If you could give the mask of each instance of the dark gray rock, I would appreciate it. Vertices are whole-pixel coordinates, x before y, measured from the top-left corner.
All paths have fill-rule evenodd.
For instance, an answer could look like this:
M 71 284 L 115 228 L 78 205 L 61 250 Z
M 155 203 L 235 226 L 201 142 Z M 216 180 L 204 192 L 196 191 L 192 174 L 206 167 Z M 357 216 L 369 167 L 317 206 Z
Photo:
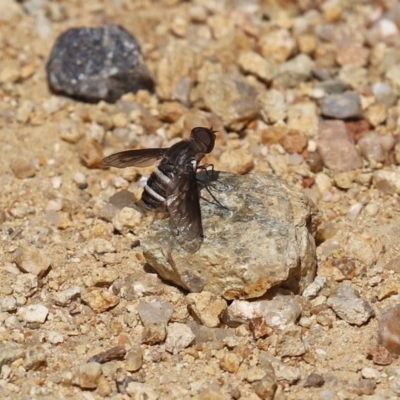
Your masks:
M 313 281 L 315 273 L 316 259 L 314 235 L 319 216 L 318 210 L 303 192 L 287 186 L 275 176 L 260 174 L 251 174 L 242 176 L 226 173 L 219 173 L 218 181 L 213 183 L 216 187 L 214 194 L 222 204 L 229 209 L 224 209 L 213 203 L 201 202 L 205 238 L 199 251 L 193 254 L 188 253 L 179 246 L 171 233 L 168 220 L 157 222 L 150 228 L 148 236 L 141 240 L 143 250 L 146 260 L 162 277 L 191 292 L 208 291 L 228 299 L 241 298 L 253 298 L 261 296 L 270 288 L 284 282 L 285 286 L 295 291 L 300 291 Z M 207 192 L 203 191 L 201 195 L 207 198 Z
M 103 100 L 113 102 L 120 98 L 124 93 L 135 92 L 140 89 L 154 90 L 154 82 L 144 62 L 139 44 L 133 35 L 120 26 L 113 25 L 96 28 L 81 27 L 70 29 L 60 35 L 52 51 L 46 67 L 48 82 L 51 90 L 63 93 L 72 97 L 92 102 Z
M 322 114 L 326 117 L 338 119 L 342 120 L 343 119 L 360 118 L 362 115 L 361 101 L 359 95 L 355 93 L 342 93 L 338 94 L 332 94 L 324 97 L 321 103 Z

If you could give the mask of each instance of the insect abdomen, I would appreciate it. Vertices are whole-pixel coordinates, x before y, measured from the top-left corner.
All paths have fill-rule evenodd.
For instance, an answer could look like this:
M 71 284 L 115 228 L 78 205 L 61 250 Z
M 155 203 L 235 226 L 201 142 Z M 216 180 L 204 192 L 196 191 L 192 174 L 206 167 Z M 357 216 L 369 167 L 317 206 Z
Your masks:
M 141 202 L 147 210 L 152 210 L 157 208 L 165 203 L 167 186 L 171 179 L 168 175 L 168 172 L 163 169 L 160 164 L 151 175 L 146 184 L 142 195 Z

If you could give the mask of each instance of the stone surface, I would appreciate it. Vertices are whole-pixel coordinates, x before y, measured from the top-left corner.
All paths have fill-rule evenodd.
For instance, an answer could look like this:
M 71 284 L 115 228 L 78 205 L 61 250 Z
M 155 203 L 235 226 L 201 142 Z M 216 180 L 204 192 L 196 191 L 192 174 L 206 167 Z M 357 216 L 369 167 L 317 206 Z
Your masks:
M 140 400 L 144 399 L 149 400 L 155 400 L 159 399 L 159 395 L 155 389 L 143 383 L 137 382 L 130 382 L 127 386 L 126 391 L 129 395 L 132 400 Z
M 319 126 L 319 132 L 317 142 L 318 150 L 323 160 L 325 166 L 336 171 L 348 171 L 362 167 L 362 158 L 358 153 L 355 146 L 348 133 L 345 124 L 341 121 L 322 121 Z
M 10 165 L 10 167 L 15 176 L 19 179 L 23 179 L 30 178 L 34 177 L 36 175 L 36 171 L 33 165 L 28 161 L 27 160 L 18 158 L 19 159 L 14 159 Z
M 371 305 L 368 301 L 362 299 L 357 291 L 351 287 L 348 281 L 338 285 L 338 286 L 333 294 L 328 298 L 328 304 L 340 318 L 344 319 L 346 322 L 360 326 L 367 322 L 374 314 L 374 311 Z
M 135 92 L 140 89 L 153 90 L 154 84 L 142 57 L 140 47 L 135 37 L 121 26 L 111 25 L 96 28 L 83 27 L 77 28 L 71 28 L 60 35 L 51 52 L 46 68 L 49 86 L 53 91 L 62 93 L 88 101 L 96 101 L 103 100 L 114 102 L 126 92 Z
M 228 372 L 233 373 L 237 372 L 242 361 L 242 357 L 234 353 L 228 352 L 226 352 L 220 361 L 220 367 L 224 370 Z
M 378 340 L 379 344 L 388 350 L 391 354 L 400 355 L 400 325 L 399 321 L 400 311 L 400 304 L 395 305 L 386 309 L 381 315 L 379 319 L 378 334 Z
M 191 49 L 178 43 L 172 43 L 167 48 L 157 66 L 156 77 L 157 86 L 156 90 L 160 98 L 167 100 L 176 100 L 188 106 L 190 102 L 190 95 L 194 80 L 195 55 Z
M 101 364 L 94 362 L 84 364 L 80 365 L 78 370 L 73 380 L 74 384 L 84 389 L 96 389 L 99 381 L 99 379 L 102 374 Z
M 156 323 L 150 323 L 146 324 L 142 332 L 142 343 L 150 344 L 151 345 L 162 343 L 165 341 L 166 335 L 166 329 L 164 325 Z
M 271 89 L 265 92 L 264 92 L 258 96 L 258 98 L 261 104 L 261 109 L 260 114 L 264 121 L 269 124 L 273 124 L 279 121 L 284 121 L 287 116 L 287 109 L 288 107 L 283 92 L 275 89 Z
M 304 54 L 300 54 L 295 57 L 284 63 L 279 66 L 277 72 L 274 77 L 273 82 L 274 87 L 278 87 L 282 86 L 288 88 L 293 87 L 300 83 L 305 81 L 311 78 L 312 69 L 314 65 L 313 60 L 308 56 Z
M 241 52 L 238 59 L 238 63 L 242 70 L 247 73 L 254 75 L 261 80 L 267 83 L 271 82 L 273 78 L 278 65 L 268 59 L 263 58 L 262 56 L 255 52 L 249 51 Z
M 224 313 L 227 308 L 227 304 L 225 300 L 209 292 L 204 291 L 200 293 L 190 293 L 187 297 L 188 305 L 194 316 L 198 320 L 203 324 L 208 327 L 217 327 L 220 322 L 220 316 Z
M 278 330 L 284 330 L 290 325 L 296 322 L 301 313 L 301 307 L 293 296 L 276 295 L 272 300 L 266 300 L 254 301 L 250 302 L 241 300 L 235 300 L 229 305 L 226 319 L 228 324 L 233 324 L 249 322 L 261 316 L 268 326 Z
M 102 288 L 94 287 L 88 287 L 81 295 L 82 300 L 86 303 L 96 312 L 100 313 L 105 311 L 111 308 L 116 306 L 119 302 L 119 298 L 115 295 L 109 291 Z
M 138 313 L 142 322 L 144 326 L 151 324 L 157 324 L 165 326 L 167 325 L 171 317 L 174 310 L 173 304 L 167 302 L 163 303 L 159 302 L 154 302 L 150 303 L 140 303 L 138 307 Z
M 91 363 L 96 363 L 103 364 L 110 361 L 115 360 L 119 360 L 124 358 L 126 354 L 126 351 L 124 347 L 120 346 L 117 346 L 110 349 L 97 354 L 89 359 L 88 362 Z
M 300 192 L 282 184 L 278 179 L 265 175 L 249 175 L 242 177 L 221 173 L 217 183 L 221 189 L 216 191 L 219 201 L 228 209 L 223 209 L 213 204 L 202 205 L 205 239 L 199 251 L 194 254 L 189 254 L 175 244 L 166 221 L 154 224 L 148 237 L 143 240 L 142 245 L 147 262 L 164 278 L 192 292 L 208 291 L 215 294 L 220 294 L 227 299 L 240 298 L 251 298 L 261 296 L 271 287 L 284 282 L 295 290 L 301 290 L 313 280 L 315 271 L 315 259 L 314 228 L 318 221 L 318 211 L 310 201 Z M 238 231 L 245 231 L 247 235 L 237 236 Z
M 169 352 L 173 354 L 177 354 L 183 349 L 189 346 L 194 340 L 195 336 L 191 329 L 187 325 L 179 323 L 173 323 L 167 326 L 167 337 L 165 345 L 165 349 Z
M 344 93 L 342 94 L 333 94 L 325 96 L 322 101 L 321 106 L 322 114 L 326 117 L 338 119 L 360 118 L 362 114 L 361 103 L 359 96 L 355 93 Z
M 362 155 L 365 159 L 371 162 L 383 162 L 389 159 L 389 154 L 393 149 L 395 145 L 395 138 L 391 135 L 380 135 L 374 132 L 369 132 L 360 139 L 358 143 L 359 148 Z
M 257 92 L 256 88 L 248 84 L 243 78 L 238 75 L 216 74 L 209 75 L 206 80 L 199 85 L 198 90 L 203 101 L 207 109 L 208 109 L 221 118 L 224 126 L 237 130 L 242 128 L 246 122 L 251 121 L 259 113 L 260 105 L 257 100 Z
M 127 353 L 126 357 L 125 366 L 128 372 L 134 372 L 139 371 L 143 364 L 143 353 L 139 346 L 136 346 Z
M 45 306 L 41 304 L 33 304 L 25 307 L 20 307 L 17 312 L 18 318 L 25 322 L 30 323 L 40 323 L 40 324 L 44 323 L 49 313 L 49 309 Z
M 391 170 L 384 169 L 375 171 L 373 174 L 373 181 L 377 189 L 382 193 L 391 195 L 394 194 L 400 194 L 400 176 L 399 174 L 400 168 L 396 167 L 395 169 Z

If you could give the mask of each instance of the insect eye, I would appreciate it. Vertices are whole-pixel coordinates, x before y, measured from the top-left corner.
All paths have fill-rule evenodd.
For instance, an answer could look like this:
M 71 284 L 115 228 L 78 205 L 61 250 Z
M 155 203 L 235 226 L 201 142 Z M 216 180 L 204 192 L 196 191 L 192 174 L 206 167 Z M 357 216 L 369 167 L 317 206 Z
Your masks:
M 214 146 L 215 138 L 215 134 L 213 130 L 211 129 L 200 127 L 198 127 L 193 129 L 191 133 L 191 137 L 194 141 L 197 146 L 199 151 L 206 152 L 206 153 L 211 152 Z

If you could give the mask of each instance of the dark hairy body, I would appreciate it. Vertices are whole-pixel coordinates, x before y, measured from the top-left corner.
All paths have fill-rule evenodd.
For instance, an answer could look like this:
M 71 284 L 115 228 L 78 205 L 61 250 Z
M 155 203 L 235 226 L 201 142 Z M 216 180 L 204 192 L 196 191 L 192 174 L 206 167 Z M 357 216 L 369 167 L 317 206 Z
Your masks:
M 145 185 L 141 200 L 141 206 L 147 210 L 152 210 L 162 206 L 166 207 L 170 215 L 175 235 L 180 239 L 193 243 L 192 248 L 196 250 L 200 247 L 203 236 L 203 228 L 202 224 L 199 193 L 196 174 L 200 162 L 206 154 L 211 152 L 215 143 L 215 131 L 211 128 L 197 127 L 191 130 L 190 138 L 179 142 L 168 148 L 161 148 L 130 150 L 114 154 L 102 160 L 101 165 L 122 168 L 133 166 L 138 167 L 143 167 L 159 163 Z

